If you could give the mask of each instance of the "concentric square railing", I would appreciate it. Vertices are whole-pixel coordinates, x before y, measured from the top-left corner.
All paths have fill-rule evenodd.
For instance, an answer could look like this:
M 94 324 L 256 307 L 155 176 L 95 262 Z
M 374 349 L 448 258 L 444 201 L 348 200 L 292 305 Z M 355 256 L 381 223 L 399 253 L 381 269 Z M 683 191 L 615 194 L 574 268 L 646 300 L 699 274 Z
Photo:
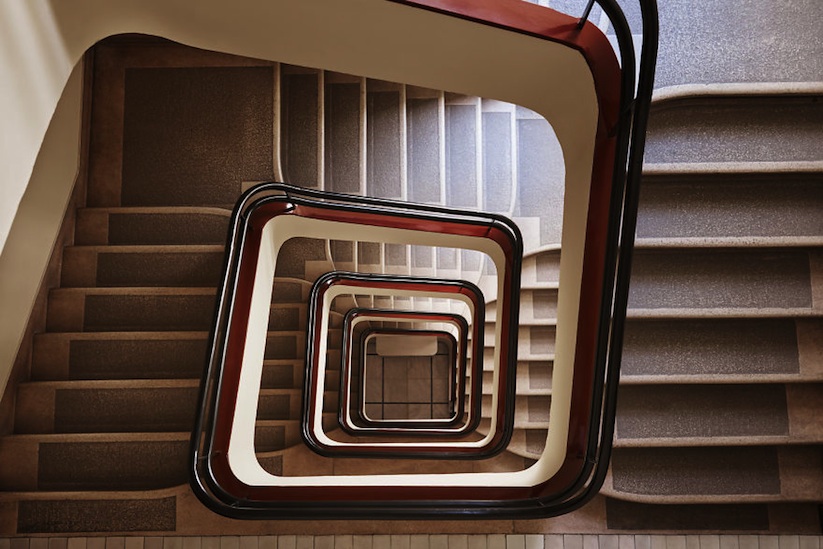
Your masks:
M 331 271 L 316 283 L 309 310 L 316 311 L 307 329 L 307 358 L 302 433 L 311 448 L 321 455 L 372 457 L 484 459 L 505 450 L 511 435 L 517 345 L 519 272 L 523 248 L 517 227 L 503 216 L 299 189 L 277 184 L 259 186 L 242 196 L 232 217 L 224 281 L 218 303 L 210 361 L 204 378 L 201 408 L 192 442 L 192 485 L 199 498 L 218 513 L 240 518 L 381 517 L 540 517 L 562 513 L 583 505 L 603 483 L 610 450 L 637 201 L 637 193 L 656 48 L 656 9 L 653 0 L 641 0 L 643 47 L 637 88 L 632 32 L 614 0 L 600 2 L 614 27 L 620 56 L 619 63 L 608 40 L 592 24 L 549 10 L 513 3 L 419 0 L 397 0 L 417 22 L 476 36 L 485 31 L 509 52 L 522 52 L 516 60 L 544 60 L 548 67 L 522 62 L 523 73 L 550 72 L 528 105 L 550 121 L 563 151 L 566 180 L 551 410 L 546 445 L 538 460 L 515 471 L 381 474 L 276 474 L 262 468 L 254 452 L 255 417 L 266 338 L 266 322 L 279 250 L 289 238 L 338 239 L 473 250 L 487 255 L 495 271 L 492 293 L 481 298 L 497 300 L 492 366 L 493 386 L 488 424 L 468 437 L 442 436 L 425 423 L 374 429 L 408 429 L 393 440 L 333 440 L 324 426 L 326 365 L 330 327 L 330 302 L 340 294 L 375 296 L 381 283 L 389 297 L 400 291 L 417 298 L 460 281 L 416 279 L 406 290 L 397 290 L 398 278 Z M 469 403 L 481 401 L 473 388 L 466 391 Z M 352 409 L 338 407 L 335 416 L 343 416 Z M 353 390 L 342 381 L 340 393 Z M 366 358 L 360 346 L 358 365 Z

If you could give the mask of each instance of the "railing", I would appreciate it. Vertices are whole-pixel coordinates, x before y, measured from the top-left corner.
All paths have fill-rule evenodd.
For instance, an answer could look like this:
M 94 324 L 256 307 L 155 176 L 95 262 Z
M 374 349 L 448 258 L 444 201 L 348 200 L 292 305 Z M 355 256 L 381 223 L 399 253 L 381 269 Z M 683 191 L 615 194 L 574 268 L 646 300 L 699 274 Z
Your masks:
M 300 189 L 278 184 L 262 185 L 244 194 L 234 211 L 209 363 L 202 386 L 201 404 L 192 444 L 192 485 L 199 498 L 214 511 L 237 518 L 388 517 L 542 517 L 568 512 L 587 502 L 603 483 L 610 454 L 643 146 L 656 55 L 657 23 L 655 2 L 641 0 L 643 45 L 637 91 L 631 30 L 615 1 L 599 3 L 614 25 L 620 56 L 619 68 L 605 38 L 582 18 L 577 21 L 542 8 L 458 1 L 408 0 L 401 3 L 534 38 L 555 57 L 563 50 L 578 52 L 587 68 L 585 87 L 593 82 L 597 127 L 572 134 L 560 120 L 558 138 L 566 150 L 567 174 L 590 174 L 586 189 L 567 188 L 562 260 L 555 389 L 547 443 L 540 459 L 526 470 L 504 473 L 279 476 L 263 470 L 254 456 L 254 424 L 266 335 L 265 328 L 280 245 L 289 237 L 329 238 L 467 249 L 484 253 L 495 266 L 497 307 L 493 390 L 488 433 L 467 439 L 480 419 L 483 327 L 477 316 L 483 302 L 465 282 L 332 272 L 319 279 L 311 292 L 302 434 L 309 446 L 321 455 L 334 456 L 458 459 L 483 459 L 504 451 L 511 437 L 513 417 L 520 275 L 522 244 L 517 227 L 503 216 Z M 325 366 L 330 302 L 339 295 L 380 292 L 387 296 L 423 297 L 432 293 L 453 294 L 471 311 L 465 327 L 472 332 L 471 369 L 458 357 L 469 358 L 463 340 L 455 340 L 454 370 L 456 415 L 434 428 L 431 421 L 369 422 L 362 404 L 357 406 L 354 421 L 349 418 L 354 339 L 344 349 L 340 395 L 346 395 L 335 418 L 349 435 L 376 434 L 399 437 L 389 442 L 333 440 L 324 427 Z M 459 384 L 469 371 L 468 413 L 459 410 L 464 391 Z M 417 321 L 435 322 L 421 310 L 411 310 Z M 581 159 L 570 153 L 575 143 L 582 144 Z M 353 329 L 351 319 L 343 328 L 344 338 Z M 568 96 L 545 101 L 577 101 Z M 562 75 L 566 69 L 548 67 Z

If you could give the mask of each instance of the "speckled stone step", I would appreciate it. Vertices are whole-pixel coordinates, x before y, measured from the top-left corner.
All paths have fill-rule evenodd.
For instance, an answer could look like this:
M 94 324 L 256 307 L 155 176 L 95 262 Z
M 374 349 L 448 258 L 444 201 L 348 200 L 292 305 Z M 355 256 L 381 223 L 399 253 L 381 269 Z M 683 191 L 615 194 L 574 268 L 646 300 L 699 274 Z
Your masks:
M 816 446 L 773 447 L 769 446 L 741 446 L 735 447 L 720 446 L 714 447 L 658 448 L 615 448 L 611 464 L 611 476 L 604 487 L 604 492 L 609 496 L 638 501 L 662 503 L 680 503 L 790 501 L 816 501 L 823 487 L 823 472 L 820 468 L 821 448 Z
M 150 379 L 193 379 L 201 377 L 206 365 L 207 355 L 207 332 L 154 332 L 92 333 L 51 333 L 35 335 L 32 359 L 32 380 Z
M 324 149 L 326 169 L 324 173 L 324 188 L 329 191 L 354 194 L 361 194 L 361 170 L 366 167 L 360 165 L 361 153 L 360 149 L 361 121 L 360 111 L 361 103 L 361 79 L 357 77 L 346 77 L 332 73 L 326 73 L 325 85 L 324 134 L 325 145 Z
M 322 73 L 312 70 L 302 70 L 298 68 L 284 67 L 281 78 L 281 123 L 283 138 L 281 145 L 281 154 L 286 180 L 300 186 L 319 188 L 321 182 L 319 178 L 319 162 L 322 156 L 318 154 L 322 136 L 323 119 L 318 112 L 318 106 L 322 99 Z
M 9 436 L 0 440 L 0 485 L 3 490 L 17 491 L 134 490 L 151 490 L 184 484 L 188 480 L 187 461 L 190 436 L 188 432 L 168 433 L 21 435 Z
M 823 323 L 817 319 L 765 318 L 749 318 L 727 319 L 703 319 L 655 320 L 630 319 L 626 325 L 621 373 L 623 383 L 679 382 L 684 383 L 712 380 L 747 383 L 755 376 L 761 380 L 776 380 L 823 379 Z
M 676 251 L 672 250 L 637 250 L 634 256 L 629 304 L 631 309 L 670 309 L 683 308 L 715 309 L 812 308 L 812 282 L 810 270 L 810 253 L 804 250 L 768 250 L 760 251 L 736 250 Z
M 753 161 L 760 162 L 821 160 L 821 138 L 820 129 L 823 125 L 823 105 L 819 94 L 776 96 L 745 96 L 723 95 L 667 101 L 654 106 L 650 114 L 645 159 L 646 163 L 677 162 L 738 162 Z
M 120 246 L 114 247 L 82 246 L 66 248 L 64 252 L 61 286 L 66 287 L 203 287 L 214 288 L 218 286 L 223 264 L 223 246 Z
M 140 330 L 163 331 L 208 331 L 213 323 L 216 298 L 214 290 L 207 288 L 149 288 L 110 288 L 78 289 L 55 289 L 49 295 L 47 322 L 47 329 L 54 332 L 95 331 L 136 331 Z
M 121 493 L 82 493 L 78 494 L 66 493 L 45 498 L 30 499 L 17 502 L 16 509 L 16 531 L 21 534 L 74 534 L 90 532 L 114 532 L 121 533 L 144 532 L 174 532 L 177 526 L 177 516 L 178 498 L 176 494 L 162 492 L 141 492 L 126 495 Z
M 547 395 L 530 395 L 518 394 L 515 399 L 514 420 L 516 429 L 548 429 L 549 411 L 551 403 L 551 397 Z M 492 400 L 492 396 L 484 393 L 483 398 L 482 417 L 489 418 L 492 410 L 491 404 Z
M 216 208 L 160 208 L 84 208 L 78 210 L 75 231 L 75 244 L 79 246 L 105 245 L 225 245 L 229 221 L 230 211 Z
M 704 246 L 712 242 L 746 243 L 771 242 L 775 245 L 822 240 L 823 233 L 823 174 L 786 171 L 764 172 L 698 173 L 659 172 L 644 175 L 638 216 L 637 238 L 639 244 L 679 241 L 695 246 Z
M 774 384 L 754 384 L 750 385 L 669 385 L 625 386 L 620 388 L 617 415 L 616 438 L 620 440 L 635 439 L 640 441 L 655 439 L 698 439 L 697 442 L 723 438 L 753 439 L 761 437 L 787 437 L 789 433 L 789 413 L 785 386 Z
M 519 395 L 548 395 L 551 393 L 553 364 L 549 361 L 534 361 L 532 362 L 518 362 L 517 367 L 516 393 Z M 483 372 L 483 394 L 491 394 L 493 387 L 493 372 L 489 370 Z
M 187 380 L 159 381 L 99 381 L 33 382 L 20 385 L 16 399 L 15 432 L 19 434 L 39 433 L 181 432 L 193 429 L 199 393 L 199 379 Z

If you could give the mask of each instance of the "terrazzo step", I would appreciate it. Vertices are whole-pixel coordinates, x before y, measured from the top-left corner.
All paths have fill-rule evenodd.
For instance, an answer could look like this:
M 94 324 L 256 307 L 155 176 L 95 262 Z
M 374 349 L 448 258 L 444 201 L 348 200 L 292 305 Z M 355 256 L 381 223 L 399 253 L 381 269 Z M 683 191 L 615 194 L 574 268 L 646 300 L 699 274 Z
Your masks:
M 521 288 L 519 304 L 519 325 L 544 325 L 555 324 L 557 319 L 557 305 L 558 289 L 554 288 L 539 289 L 529 288 Z M 486 324 L 496 322 L 497 316 L 497 300 L 486 305 Z
M 510 104 L 483 98 L 482 103 L 483 210 L 486 211 L 511 215 L 514 210 L 515 195 L 514 191 L 517 187 L 516 127 L 515 106 Z
M 687 97 L 654 102 L 649 118 L 645 158 L 646 163 L 679 162 L 765 162 L 821 160 L 821 143 L 819 130 L 823 125 L 823 103 L 819 94 L 774 94 L 770 96 L 720 94 L 693 98 Z
M 692 534 L 695 543 L 705 540 L 719 543 L 721 539 L 732 539 L 736 538 L 700 537 L 705 532 L 797 532 L 804 529 L 813 536 L 819 535 L 818 519 L 819 511 L 817 503 L 746 503 L 738 502 L 716 503 L 669 503 L 664 505 L 605 498 L 606 522 L 610 530 L 625 531 L 685 532 Z M 763 545 L 780 542 L 777 536 L 762 536 Z M 757 538 L 743 535 L 737 541 Z M 668 536 L 662 540 L 674 539 L 674 536 Z
M 812 302 L 812 288 L 818 284 L 820 256 L 818 251 L 794 250 L 749 250 L 725 249 L 721 250 L 637 250 L 634 255 L 629 303 L 629 308 L 654 310 L 692 308 L 719 310 L 809 309 L 820 306 Z
M 205 370 L 208 353 L 208 332 L 84 332 L 80 333 L 48 333 L 35 335 L 32 358 L 32 380 L 38 381 L 117 379 L 199 379 Z M 305 351 L 305 333 L 301 331 L 290 332 L 272 332 L 268 333 L 264 364 L 272 364 L 271 383 L 285 383 L 284 378 L 293 378 L 293 360 L 302 358 Z M 289 365 L 286 372 L 275 372 L 275 366 L 284 362 Z
M 230 210 L 214 208 L 168 207 L 154 208 L 82 208 L 77 211 L 75 231 L 75 244 L 79 246 L 123 245 L 224 245 L 226 241 L 230 214 Z
M 91 332 L 87 333 L 50 333 L 34 335 L 31 380 L 40 381 L 114 379 L 194 379 L 202 376 L 207 360 L 207 332 L 112 332 L 104 333 Z
M 365 82 L 362 78 L 336 73 L 326 72 L 324 100 L 324 163 L 326 167 L 324 174 L 324 189 L 333 192 L 353 194 L 362 194 L 361 185 L 365 180 L 361 171 L 365 169 L 360 162 L 362 155 L 361 147 L 365 145 L 360 137 L 365 128 L 361 128 L 361 87 Z
M 672 385 L 624 386 L 619 389 L 615 442 L 616 446 L 678 446 L 693 445 L 817 443 L 823 442 L 823 427 L 819 426 L 816 410 L 823 404 L 823 384 L 790 385 L 774 384 L 724 384 L 720 385 Z
M 15 517 L 14 530 L 2 533 L 7 535 L 18 534 L 61 534 L 154 532 L 160 534 L 174 532 L 178 526 L 177 513 L 181 500 L 186 500 L 186 493 L 180 488 L 159 490 L 126 492 L 110 491 L 86 491 L 31 493 L 22 494 L 16 501 L 11 501 L 6 504 Z
M 640 502 L 659 503 L 733 503 L 783 501 L 818 501 L 823 487 L 823 470 L 819 466 L 822 456 L 820 446 L 749 446 L 721 447 L 652 448 L 615 448 L 612 456 L 610 477 L 606 481 L 603 491 L 608 496 Z
M 551 389 L 553 364 L 547 361 L 543 362 L 536 361 L 534 362 L 518 362 L 517 366 L 516 395 L 551 395 Z M 493 390 L 493 371 L 488 370 L 483 372 L 483 395 L 490 395 Z
M 559 281 L 560 257 L 560 251 L 558 247 L 554 246 L 548 246 L 541 250 L 538 250 L 527 256 L 524 256 L 521 268 L 521 288 L 533 288 L 537 289 L 556 288 Z
M 223 264 L 223 246 L 75 246 L 64 249 L 61 287 L 198 287 L 215 288 L 219 285 Z
M 565 185 L 565 170 L 561 148 L 553 129 L 545 118 L 535 112 L 518 105 L 515 109 L 516 119 L 517 162 L 516 171 L 517 181 L 516 204 L 513 214 L 524 235 L 524 250 L 528 251 L 535 247 L 558 244 L 561 240 Z
M 381 198 L 400 199 L 405 194 L 404 183 L 406 176 L 404 172 L 405 148 L 405 90 L 402 85 L 368 79 L 366 91 L 366 183 L 367 195 Z
M 15 416 L 15 434 L 144 432 L 175 432 L 192 431 L 200 389 L 200 381 L 196 379 L 184 380 L 74 381 L 52 382 L 33 382 L 20 385 L 17 394 Z
M 823 186 L 823 164 L 818 172 L 802 171 L 779 164 L 766 165 L 759 171 L 699 170 L 691 170 L 685 165 L 678 171 L 678 166 L 650 168 L 644 172 L 638 216 L 637 246 L 674 245 L 701 247 L 715 245 L 764 246 L 801 246 L 805 244 L 821 245 L 823 239 Z
M 214 321 L 215 291 L 208 288 L 63 288 L 50 291 L 46 326 L 48 331 L 54 332 L 137 331 L 143 330 L 160 331 L 205 331 L 210 329 Z
M 445 195 L 445 174 L 440 163 L 443 153 L 443 130 L 445 129 L 443 92 L 408 86 L 406 86 L 406 116 L 407 126 L 406 143 L 407 165 L 407 199 L 412 202 L 436 204 L 443 204 Z
M 322 181 L 321 147 L 323 132 L 323 120 L 321 106 L 324 102 L 323 97 L 323 71 L 283 65 L 281 71 L 281 127 L 282 131 L 281 154 L 285 179 L 295 185 L 313 188 L 320 188 Z
M 15 434 L 73 433 L 156 432 L 192 431 L 200 390 L 200 380 L 187 380 L 73 381 L 65 382 L 37 382 L 21 384 L 16 401 Z M 264 389 L 259 393 L 258 416 L 261 420 L 279 420 L 300 418 L 302 394 L 300 389 Z M 325 401 L 332 407 L 336 402 L 336 395 L 328 394 Z
M 554 353 L 555 337 L 556 331 L 555 326 L 544 325 L 532 326 L 526 326 L 520 325 L 518 328 L 518 358 L 522 360 L 539 360 L 544 359 Z M 494 332 L 487 329 L 484 338 L 484 346 L 485 350 L 493 349 L 495 345 Z
M 171 433 L 57 434 L 8 436 L 0 439 L 0 488 L 5 491 L 150 490 L 180 485 L 188 481 L 188 454 L 190 434 L 186 432 Z
M 445 159 L 445 204 L 451 207 L 474 210 L 481 206 L 482 194 L 480 187 L 481 181 L 481 147 L 483 141 L 481 99 L 474 97 L 446 93 L 444 99 L 445 104 L 444 111 L 445 121 L 444 125 Z
M 518 394 L 515 399 L 514 416 L 514 423 L 515 429 L 547 429 L 549 420 L 549 411 L 551 403 L 551 397 L 548 395 L 526 395 Z M 483 394 L 482 418 L 490 418 L 492 407 L 492 399 L 491 395 Z
M 710 382 L 743 383 L 814 381 L 823 381 L 823 322 L 819 319 L 767 318 L 738 318 L 672 319 L 660 320 L 631 318 L 626 322 L 621 371 L 621 383 L 701 383 Z

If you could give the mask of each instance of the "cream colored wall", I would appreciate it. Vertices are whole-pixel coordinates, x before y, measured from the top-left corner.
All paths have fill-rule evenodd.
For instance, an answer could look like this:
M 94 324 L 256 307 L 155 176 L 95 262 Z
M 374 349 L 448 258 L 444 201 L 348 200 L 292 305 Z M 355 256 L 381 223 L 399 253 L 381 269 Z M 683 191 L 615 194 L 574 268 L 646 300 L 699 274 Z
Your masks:
M 78 64 L 69 76 L 39 150 L 30 180 L 25 189 L 0 259 L 0 395 L 5 386 L 26 328 L 27 323 L 66 210 L 78 171 L 81 133 L 82 83 L 82 62 Z

